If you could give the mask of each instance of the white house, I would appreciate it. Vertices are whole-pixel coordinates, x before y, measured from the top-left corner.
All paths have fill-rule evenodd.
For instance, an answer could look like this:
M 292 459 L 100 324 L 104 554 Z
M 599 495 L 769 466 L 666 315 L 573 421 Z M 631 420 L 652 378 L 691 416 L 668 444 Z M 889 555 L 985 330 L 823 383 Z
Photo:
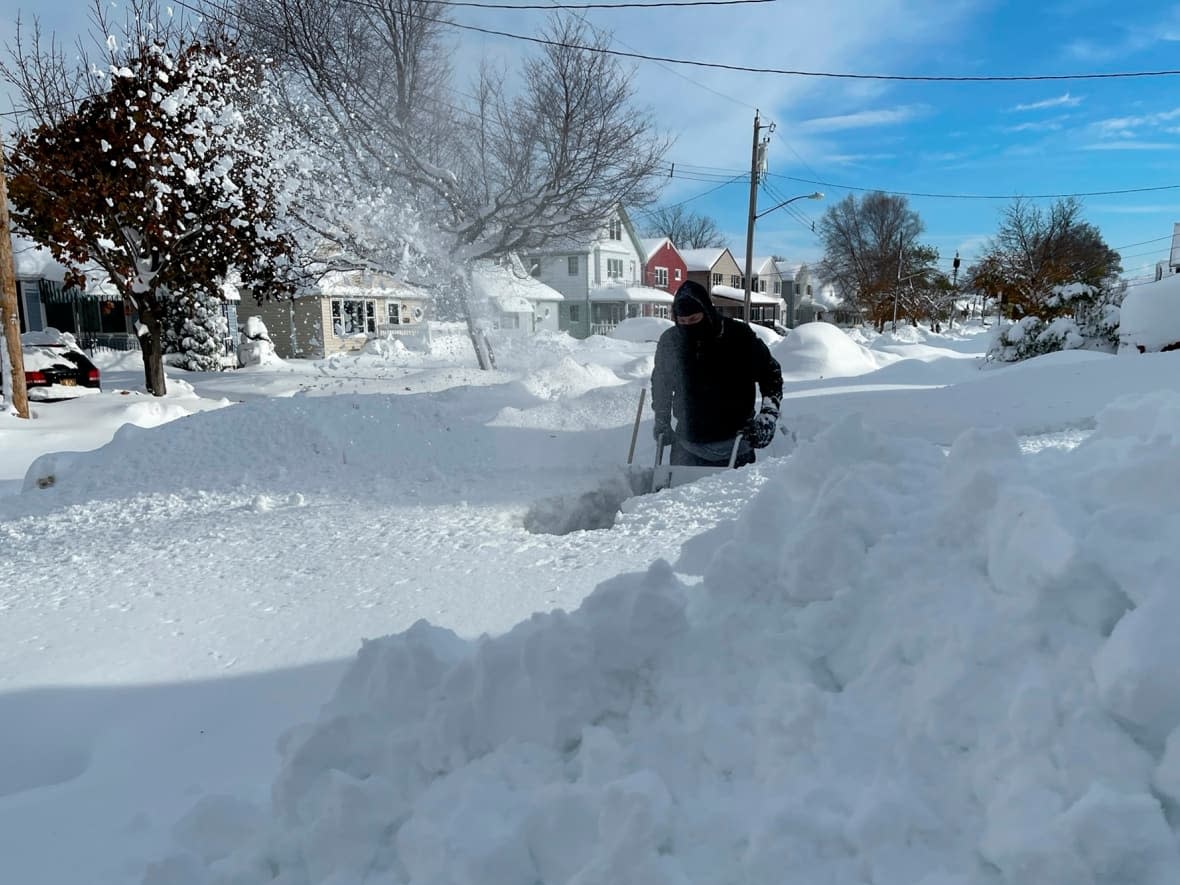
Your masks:
M 644 317 L 668 318 L 673 296 L 665 290 L 638 285 L 630 286 L 608 285 L 592 289 L 589 296 L 594 318 L 591 324 L 590 334 L 607 335 L 625 319 Z
M 592 237 L 559 243 L 529 255 L 526 261 L 533 277 L 564 295 L 559 312 L 559 327 L 577 337 L 588 337 L 593 323 L 608 321 L 609 313 L 596 310 L 590 296 L 591 290 L 610 285 L 631 286 L 641 285 L 645 251 L 625 210 L 621 206 L 616 208 L 600 230 Z
M 521 261 L 514 255 L 499 262 L 479 261 L 473 269 L 472 280 L 475 294 L 486 299 L 491 312 L 493 325 L 496 329 L 528 335 L 543 330 L 558 331 L 559 308 L 564 299 L 561 293 L 529 275 Z

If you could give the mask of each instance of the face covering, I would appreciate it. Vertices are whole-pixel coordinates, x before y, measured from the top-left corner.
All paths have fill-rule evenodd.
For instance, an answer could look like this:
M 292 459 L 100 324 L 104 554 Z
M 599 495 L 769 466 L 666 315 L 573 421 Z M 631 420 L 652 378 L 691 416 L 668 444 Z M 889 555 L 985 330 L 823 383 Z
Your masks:
M 698 322 L 693 324 L 676 324 L 688 340 L 700 340 L 707 337 L 713 326 L 706 315 Z

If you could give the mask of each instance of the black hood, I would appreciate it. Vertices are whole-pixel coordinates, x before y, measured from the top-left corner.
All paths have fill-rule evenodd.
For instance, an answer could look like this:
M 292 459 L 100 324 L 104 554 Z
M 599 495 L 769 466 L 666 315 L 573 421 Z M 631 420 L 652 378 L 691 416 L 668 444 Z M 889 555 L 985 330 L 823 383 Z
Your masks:
M 705 320 L 715 332 L 720 330 L 721 324 L 721 318 L 712 302 L 708 292 L 703 286 L 694 281 L 686 281 L 678 289 L 674 297 L 672 308 L 672 317 L 674 321 L 677 316 L 700 312 L 705 313 Z

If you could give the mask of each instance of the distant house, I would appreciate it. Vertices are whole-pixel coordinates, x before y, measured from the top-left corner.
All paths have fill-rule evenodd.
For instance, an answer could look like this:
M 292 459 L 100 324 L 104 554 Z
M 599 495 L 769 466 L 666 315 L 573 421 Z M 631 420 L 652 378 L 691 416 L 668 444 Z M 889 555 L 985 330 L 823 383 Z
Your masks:
M 732 254 L 726 247 L 681 250 L 681 254 L 686 264 L 687 277 L 703 286 L 706 290 L 710 290 L 715 286 L 728 286 L 732 288 L 741 288 L 742 276 L 743 271 L 738 265 Z
M 781 284 L 776 263 L 772 257 L 761 257 L 755 256 L 752 263 L 752 291 L 770 295 L 779 295 L 782 293 L 774 286 L 777 281 Z M 739 287 L 744 289 L 744 256 L 734 256 L 743 272 L 743 284 Z
M 745 320 L 745 289 L 722 285 L 715 285 L 710 293 L 714 305 L 722 315 Z M 750 295 L 751 309 L 750 322 L 771 327 L 780 324 L 781 308 L 781 299 L 777 296 L 764 294 L 753 290 Z
M 687 267 L 681 254 L 668 237 L 644 239 L 640 241 L 644 256 L 643 284 L 649 288 L 663 289 L 673 294 L 687 278 Z
M 1180 224 L 1175 222 L 1169 259 L 1157 263 L 1155 271 L 1155 280 L 1159 281 L 1170 275 L 1180 273 Z
M 125 301 L 103 272 L 96 268 L 88 273 L 85 289 L 63 285 L 65 269 L 52 258 L 48 251 L 23 238 L 12 237 L 20 328 L 22 333 L 52 328 L 71 334 L 84 350 L 138 350 L 140 345 L 134 329 L 139 316 Z M 234 354 L 237 344 L 237 306 L 240 299 L 237 287 L 230 282 L 221 287 L 221 313 L 226 318 L 229 331 L 224 342 L 224 354 Z
M 245 313 L 260 317 L 266 325 L 277 355 L 282 358 L 322 358 L 335 353 L 360 351 L 370 339 L 392 336 L 420 339 L 428 334 L 426 322 L 431 296 L 425 291 L 387 275 L 365 270 L 328 272 L 317 282 L 297 292 L 294 297 L 251 305 Z
M 605 219 L 601 228 L 591 236 L 559 242 L 529 255 L 525 260 L 532 276 L 564 295 L 559 312 L 559 328 L 580 339 L 592 334 L 592 327 L 610 322 L 614 311 L 604 306 L 610 303 L 591 299 L 591 291 L 608 286 L 630 287 L 641 285 L 644 259 L 644 251 L 627 213 L 620 205 Z
M 653 317 L 668 318 L 673 296 L 665 290 L 637 285 L 631 286 L 608 285 L 592 289 L 589 296 L 594 318 L 590 330 L 590 334 L 607 335 L 625 319 L 641 317 Z
M 476 262 L 472 277 L 476 294 L 486 299 L 492 312 L 494 327 L 499 330 L 522 334 L 531 334 L 542 330 L 558 331 L 559 311 L 564 298 L 562 294 L 528 274 L 522 262 L 514 255 L 497 262 L 489 261 Z

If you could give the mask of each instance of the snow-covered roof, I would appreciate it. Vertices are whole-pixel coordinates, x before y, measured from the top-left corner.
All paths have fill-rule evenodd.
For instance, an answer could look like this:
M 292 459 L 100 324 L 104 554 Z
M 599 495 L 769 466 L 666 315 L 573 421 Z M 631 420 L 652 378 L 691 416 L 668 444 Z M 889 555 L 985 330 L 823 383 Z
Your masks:
M 1170 256 L 1170 265 L 1173 267 L 1180 267 L 1180 222 L 1174 223 L 1174 228 Z
M 590 292 L 590 300 L 596 302 L 654 303 L 659 304 L 672 304 L 673 296 L 664 290 L 643 286 L 603 286 L 594 288 Z
M 799 273 L 803 267 L 803 263 L 780 261 L 775 263 L 777 272 L 784 279 L 794 279 Z
M 772 258 L 768 257 L 762 257 L 754 255 L 752 267 L 754 275 L 769 274 L 776 273 L 776 268 Z M 745 265 L 745 255 L 740 256 L 736 255 L 734 257 L 738 264 L 744 271 Z
M 528 275 L 519 259 L 514 256 L 505 263 L 498 264 L 490 260 L 476 262 L 472 275 L 472 279 L 476 294 L 485 297 L 503 313 L 533 313 L 533 303 L 563 301 L 563 295 L 551 287 Z
M 722 285 L 714 285 L 709 292 L 714 299 L 721 299 L 727 301 L 738 301 L 744 304 L 745 296 L 744 290 L 734 287 Z M 776 295 L 770 295 L 758 292 L 751 292 L 751 305 L 772 306 L 781 304 L 781 298 Z
M 313 296 L 340 298 L 348 297 L 359 298 L 392 298 L 400 300 L 429 300 L 429 294 L 418 288 L 386 274 L 365 270 L 332 271 L 324 275 L 317 284 L 297 293 L 298 297 Z
M 666 244 L 670 244 L 669 237 L 658 237 L 656 238 L 643 238 L 639 241 L 642 248 L 645 260 L 650 260 L 654 254 L 660 250 Z
M 59 282 L 64 281 L 65 268 L 55 260 L 49 250 L 33 241 L 14 234 L 11 238 L 15 274 L 19 277 L 45 278 Z
M 689 271 L 708 271 L 718 262 L 726 250 L 722 248 L 704 248 L 683 250 L 680 253 Z

